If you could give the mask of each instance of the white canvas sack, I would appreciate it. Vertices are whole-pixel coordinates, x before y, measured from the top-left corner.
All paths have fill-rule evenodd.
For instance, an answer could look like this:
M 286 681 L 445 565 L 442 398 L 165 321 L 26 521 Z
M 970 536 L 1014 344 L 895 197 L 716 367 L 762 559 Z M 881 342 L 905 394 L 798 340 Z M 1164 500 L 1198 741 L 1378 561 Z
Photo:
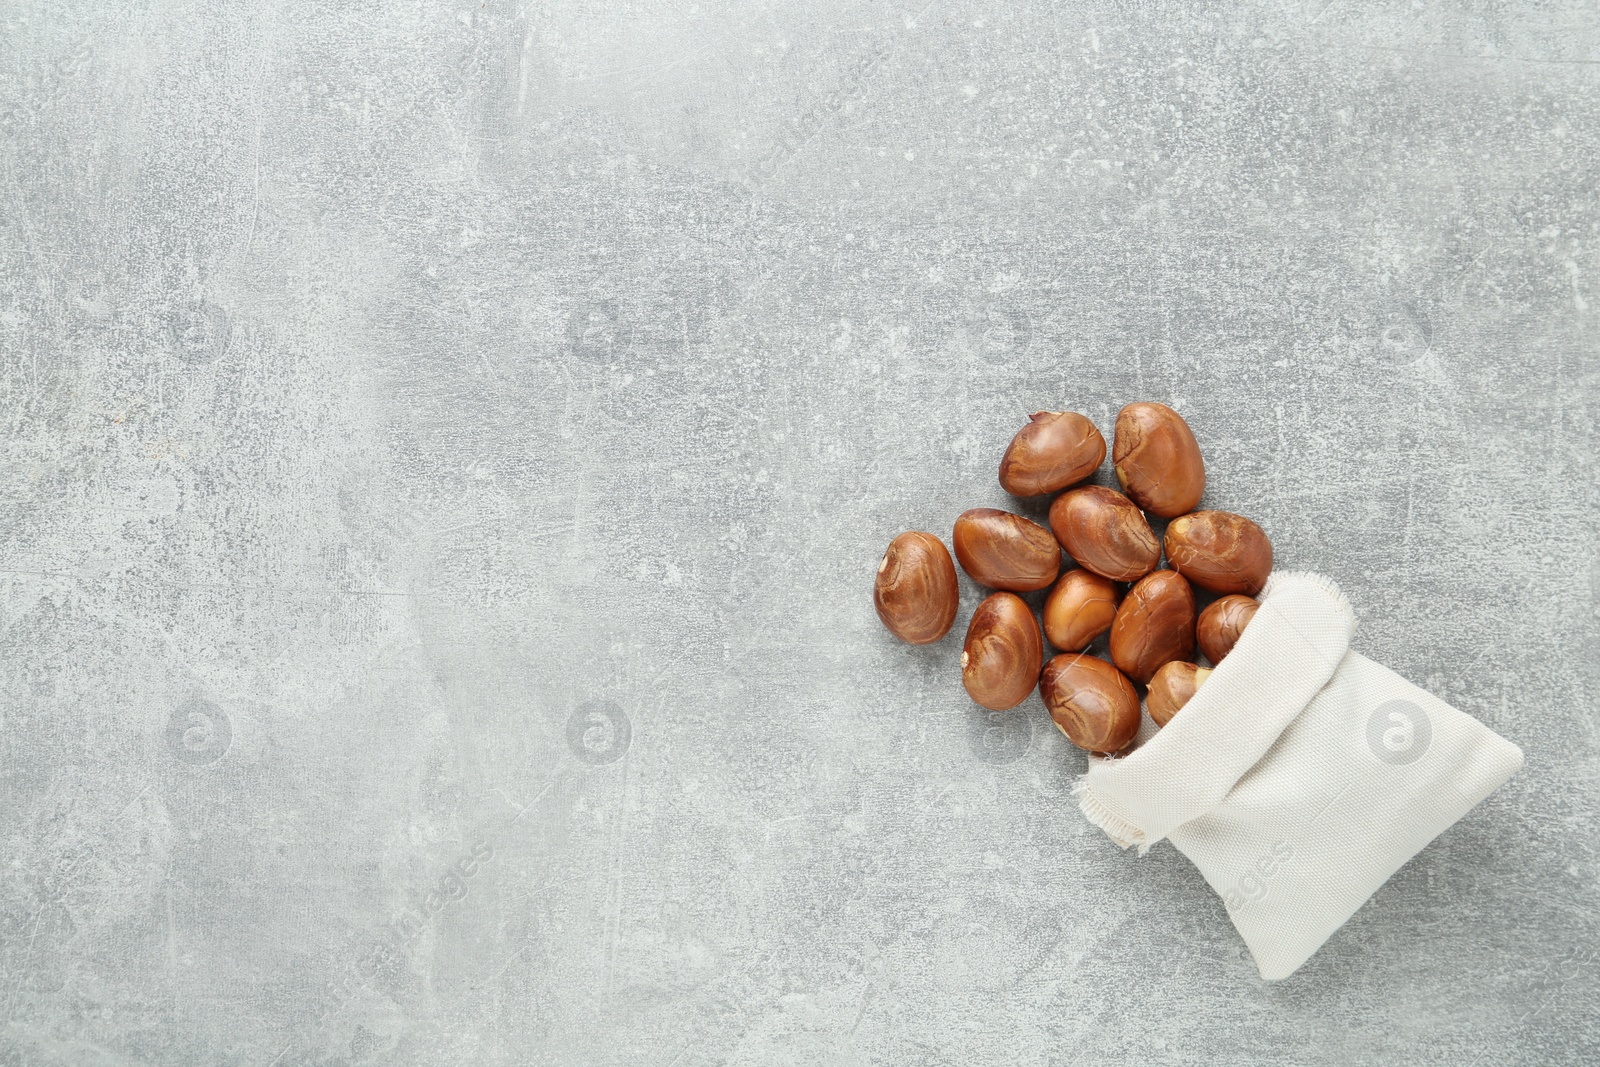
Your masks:
M 1261 605 L 1232 650 L 1167 726 L 1156 732 L 1147 717 L 1141 743 L 1126 757 L 1092 758 L 1076 788 L 1083 813 L 1122 847 L 1138 846 L 1141 855 L 1165 837 L 1192 861 L 1221 898 L 1265 979 L 1281 979 L 1296 971 L 1399 867 L 1522 767 L 1521 750 L 1460 711 L 1348 648 L 1356 624 L 1350 606 L 1332 582 L 1317 575 L 1274 573 L 1259 599 Z

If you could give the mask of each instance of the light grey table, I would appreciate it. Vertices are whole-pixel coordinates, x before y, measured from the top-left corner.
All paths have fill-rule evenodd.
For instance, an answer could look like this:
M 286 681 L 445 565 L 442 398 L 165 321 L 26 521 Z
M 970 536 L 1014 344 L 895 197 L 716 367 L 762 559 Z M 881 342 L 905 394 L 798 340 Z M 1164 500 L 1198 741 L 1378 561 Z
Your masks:
M 1600 261 L 1600 15 L 1591 4 L 1083 5 L 274 1 L 247 10 L 178 0 L 6 0 L 0 7 L 0 832 L 0 1064 L 561 1065 L 1573 1064 L 1600 1060 L 1596 406 Z M 1522 745 L 1528 767 L 1407 866 L 1291 981 L 1262 983 L 1215 896 L 1172 848 L 1125 855 L 1082 820 L 1068 792 L 1083 766 L 1033 702 L 996 729 L 964 699 L 955 662 L 976 587 L 942 645 L 900 647 L 875 622 L 868 593 L 879 552 L 904 527 L 947 532 L 964 507 L 1008 504 L 994 480 L 999 451 L 1030 410 L 1076 408 L 1101 422 L 1130 399 L 1166 400 L 1190 418 L 1211 466 L 1207 502 L 1260 520 L 1284 565 L 1326 572 L 1356 605 L 1359 647 Z

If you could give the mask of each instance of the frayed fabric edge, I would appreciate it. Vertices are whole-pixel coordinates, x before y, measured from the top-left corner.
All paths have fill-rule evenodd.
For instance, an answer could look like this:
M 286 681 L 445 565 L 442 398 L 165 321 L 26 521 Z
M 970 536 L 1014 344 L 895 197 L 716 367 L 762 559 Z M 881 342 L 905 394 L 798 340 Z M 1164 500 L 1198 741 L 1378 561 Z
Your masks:
M 1147 853 L 1151 846 L 1144 831 L 1111 809 L 1099 796 L 1088 783 L 1087 776 L 1082 776 L 1074 784 L 1071 791 L 1078 799 L 1080 810 L 1089 821 L 1100 829 L 1122 849 L 1137 845 L 1140 856 Z
M 1306 571 L 1282 571 L 1274 570 L 1268 577 L 1259 598 L 1265 600 L 1284 580 L 1304 580 L 1314 585 L 1334 602 L 1353 626 L 1357 625 L 1353 609 L 1347 597 L 1333 580 L 1318 573 Z

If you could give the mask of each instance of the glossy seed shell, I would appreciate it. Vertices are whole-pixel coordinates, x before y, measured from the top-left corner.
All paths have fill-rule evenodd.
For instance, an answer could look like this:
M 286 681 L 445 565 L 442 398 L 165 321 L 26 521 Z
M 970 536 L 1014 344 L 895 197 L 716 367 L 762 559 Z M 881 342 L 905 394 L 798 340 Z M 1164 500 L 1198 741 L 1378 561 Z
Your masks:
M 1147 684 L 1162 665 L 1173 660 L 1187 660 L 1193 658 L 1195 647 L 1196 601 L 1190 584 L 1176 571 L 1159 570 L 1134 585 L 1119 608 L 1110 632 L 1110 654 L 1115 665 L 1134 681 Z
M 993 589 L 1022 592 L 1046 588 L 1057 578 L 1061 562 L 1060 548 L 1049 530 L 1021 516 L 991 508 L 977 508 L 965 512 L 955 521 L 953 537 L 954 554 L 964 570 L 978 583 Z
M 1123 494 L 1102 486 L 1084 486 L 1064 493 L 1052 504 L 1049 514 L 1050 527 L 1059 543 L 1080 566 L 1115 581 L 1134 581 L 1154 570 L 1160 560 L 1161 545 L 1141 511 Z
M 1262 529 L 1250 519 L 1235 514 L 1218 511 L 1198 511 L 1175 519 L 1168 525 L 1165 536 L 1165 549 L 1169 564 L 1196 585 L 1213 592 L 1256 595 L 1264 586 L 1273 566 L 1273 547 Z
M 1008 710 L 1024 700 L 1037 682 L 1043 658 L 1043 643 L 1038 625 L 1026 603 L 1011 592 L 997 592 L 986 598 L 975 611 L 969 626 L 961 658 L 963 684 L 970 697 L 981 706 L 994 710 Z
M 874 606 L 881 621 L 896 637 L 913 644 L 927 644 L 941 640 L 951 627 L 958 609 L 959 594 L 954 563 L 943 543 L 934 535 L 919 531 L 907 531 L 893 539 L 880 562 L 874 584 Z
M 1206 482 L 1205 467 L 1198 444 L 1187 422 L 1173 409 L 1162 404 L 1145 402 L 1126 405 L 1120 412 L 1115 423 L 1113 459 L 1115 473 L 1124 491 L 1140 508 L 1158 517 L 1173 518 L 1193 510 L 1202 498 Z
M 1042 613 L 1044 630 L 1051 644 L 1062 652 L 1080 652 L 1112 625 L 1120 598 L 1120 588 L 1115 582 L 1082 568 L 1075 568 L 1064 573 L 1053 586 L 1045 602 Z
M 1089 478 L 1103 461 L 1107 452 L 1105 439 L 1094 423 L 1076 412 L 1038 412 L 1014 437 L 1005 452 L 999 467 L 999 482 L 1006 491 L 1019 496 L 1031 496 L 1056 492 Z
M 1260 606 L 1254 598 L 1238 594 L 1231 594 L 1214 601 L 1201 612 L 1197 623 L 1196 634 L 1200 650 L 1213 665 L 1219 664 L 1232 649 Z
M 1107 754 L 1118 752 L 1132 743 L 1139 727 L 1140 709 L 1138 694 L 1128 679 L 1112 665 L 1092 655 L 1063 653 L 1054 657 L 1045 667 L 1040 680 L 1041 697 L 1055 724 L 1074 745 L 1089 752 Z

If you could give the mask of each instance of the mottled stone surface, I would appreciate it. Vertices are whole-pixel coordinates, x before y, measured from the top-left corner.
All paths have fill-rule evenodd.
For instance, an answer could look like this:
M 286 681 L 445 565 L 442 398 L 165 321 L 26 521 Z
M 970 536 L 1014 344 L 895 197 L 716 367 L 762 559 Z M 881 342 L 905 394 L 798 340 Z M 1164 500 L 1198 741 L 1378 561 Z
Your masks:
M 3 0 L 0 35 L 0 1064 L 560 1065 L 1558 1064 L 1600 1061 L 1600 782 L 1596 388 L 1600 258 L 1600 14 L 1591 3 L 1132 5 L 286 0 L 239 6 L 167 0 Z M 1010 505 L 994 479 L 1000 451 L 1028 411 L 1071 407 L 1102 424 L 1134 398 L 1168 401 L 1189 417 L 1211 463 L 1207 502 L 1260 520 L 1286 566 L 1322 570 L 1346 589 L 1362 621 L 1357 648 L 1439 693 L 1525 748 L 1527 768 L 1400 872 L 1296 977 L 1263 984 L 1214 895 L 1171 847 L 1125 855 L 1083 821 L 1068 792 L 1082 766 L 1033 701 L 996 728 L 963 697 L 955 659 L 978 590 L 968 582 L 953 636 L 925 649 L 897 645 L 873 618 L 868 587 L 882 546 L 908 526 L 943 534 L 965 507 Z

